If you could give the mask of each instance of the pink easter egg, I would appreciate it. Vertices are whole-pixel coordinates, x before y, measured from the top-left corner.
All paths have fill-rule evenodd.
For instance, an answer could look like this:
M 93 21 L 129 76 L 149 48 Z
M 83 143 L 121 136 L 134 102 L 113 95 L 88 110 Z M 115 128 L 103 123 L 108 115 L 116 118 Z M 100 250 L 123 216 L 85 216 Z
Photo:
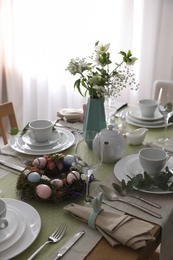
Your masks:
M 43 157 L 38 157 L 37 159 L 36 157 L 32 163 L 32 165 L 41 169 L 42 169 L 46 166 L 47 162 L 45 158 Z
M 49 186 L 44 184 L 41 184 L 37 186 L 36 189 L 36 193 L 39 197 L 43 199 L 47 199 L 52 195 L 52 191 L 50 187 Z
M 80 175 L 77 171 L 74 171 L 70 172 L 67 176 L 67 183 L 70 184 L 72 183 L 72 181 L 77 179 L 78 181 L 80 179 Z
M 55 179 L 50 182 L 58 188 L 62 187 L 63 185 L 63 181 L 59 179 Z

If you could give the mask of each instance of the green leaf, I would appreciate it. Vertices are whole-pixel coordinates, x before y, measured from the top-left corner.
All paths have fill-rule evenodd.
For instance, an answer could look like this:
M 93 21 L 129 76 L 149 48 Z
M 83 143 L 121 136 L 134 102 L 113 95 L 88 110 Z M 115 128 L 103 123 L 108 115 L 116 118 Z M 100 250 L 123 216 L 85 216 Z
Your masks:
M 133 191 L 133 183 L 130 181 L 128 181 L 126 185 L 126 190 L 129 191 Z
M 172 115 L 169 119 L 169 123 L 172 123 L 173 121 L 173 117 Z
M 169 112 L 173 111 L 173 104 L 171 103 L 167 103 L 165 106 L 167 112 Z
M 77 80 L 76 80 L 74 84 L 74 88 L 78 88 L 77 89 L 82 96 L 84 95 L 82 93 L 80 87 L 81 80 L 79 79 Z
M 21 134 L 22 137 L 28 130 L 29 128 L 29 123 L 22 129 Z
M 173 175 L 172 171 L 169 170 L 168 166 L 166 166 L 165 169 L 165 171 L 162 171 L 159 175 L 152 177 L 148 174 L 145 171 L 144 174 L 138 174 L 134 177 L 132 177 L 128 175 L 125 175 L 131 180 L 126 183 L 125 180 L 122 180 L 121 185 L 122 183 L 122 188 L 125 190 L 130 190 L 132 186 L 139 189 L 151 190 L 153 186 L 154 187 L 157 187 L 163 190 L 172 190 L 173 192 L 173 184 L 171 181 L 171 185 L 167 185 L 169 184 L 169 180 Z
M 120 55 L 126 56 L 126 53 L 124 51 L 120 51 L 119 54 L 122 54 Z
M 142 174 L 140 174 L 136 175 L 136 176 L 132 178 L 132 182 L 134 186 L 138 188 L 142 188 L 143 176 Z
M 132 54 L 131 50 L 128 50 L 127 57 L 131 57 L 132 55 Z
M 10 131 L 10 135 L 14 135 L 18 134 L 19 130 L 18 128 L 11 128 Z

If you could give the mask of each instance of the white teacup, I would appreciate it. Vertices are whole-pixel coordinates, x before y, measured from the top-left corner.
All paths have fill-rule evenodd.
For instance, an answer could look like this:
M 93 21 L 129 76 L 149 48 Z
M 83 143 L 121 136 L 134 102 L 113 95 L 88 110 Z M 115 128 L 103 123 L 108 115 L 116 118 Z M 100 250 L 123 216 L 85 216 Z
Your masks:
M 139 100 L 139 102 L 138 102 L 141 114 L 144 117 L 153 117 L 155 112 L 158 105 L 156 100 L 150 99 L 141 99 L 143 100 Z
M 53 123 L 51 121 L 47 120 L 43 120 L 45 119 L 41 120 L 36 120 L 29 123 L 29 127 L 32 132 L 30 133 L 32 133 L 32 137 L 38 142 L 44 142 L 48 140 L 51 136 L 53 128 Z
M 144 148 L 139 151 L 139 160 L 141 165 L 145 172 L 146 172 L 150 175 L 154 175 L 159 174 L 162 169 L 163 169 L 166 164 L 166 163 L 170 157 L 166 152 L 158 148 Z
M 3 199 L 0 199 L 0 229 L 3 229 L 7 227 L 8 226 L 8 222 L 6 218 L 5 219 L 6 215 L 6 204 Z

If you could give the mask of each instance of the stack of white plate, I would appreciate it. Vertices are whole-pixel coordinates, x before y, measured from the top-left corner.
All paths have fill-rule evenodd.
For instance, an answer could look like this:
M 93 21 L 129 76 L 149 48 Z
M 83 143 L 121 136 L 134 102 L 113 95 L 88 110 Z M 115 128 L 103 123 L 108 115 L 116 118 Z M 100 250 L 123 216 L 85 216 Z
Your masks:
M 75 137 L 69 130 L 62 128 L 56 128 L 56 131 L 52 131 L 52 134 L 49 140 L 45 142 L 38 142 L 33 138 L 30 130 L 28 130 L 25 134 L 21 136 L 21 134 L 15 135 L 10 137 L 9 142 L 9 146 L 10 144 L 11 148 L 21 153 L 33 155 L 53 154 L 54 153 L 61 152 L 65 150 L 74 144 L 75 138 Z
M 40 231 L 41 225 L 41 221 L 40 217 L 38 213 L 33 207 L 26 203 L 18 200 L 8 198 L 4 198 L 5 203 L 6 201 L 7 208 L 7 212 L 6 217 L 8 221 L 8 227 L 5 228 L 0 230 L 0 259 L 2 260 L 6 260 L 11 258 L 21 253 L 33 243 L 37 237 Z
M 159 128 L 164 127 L 164 119 L 160 112 L 157 109 L 153 117 L 144 117 L 142 116 L 139 108 L 137 107 L 133 108 L 130 108 L 123 111 L 122 112 L 120 116 L 125 116 L 127 124 L 128 123 L 137 126 L 141 127 L 152 128 Z

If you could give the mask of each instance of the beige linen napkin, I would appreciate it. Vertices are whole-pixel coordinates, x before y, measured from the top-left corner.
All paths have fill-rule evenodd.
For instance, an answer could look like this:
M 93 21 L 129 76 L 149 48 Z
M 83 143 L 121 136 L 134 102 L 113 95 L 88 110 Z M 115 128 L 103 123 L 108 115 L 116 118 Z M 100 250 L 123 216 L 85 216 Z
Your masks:
M 61 109 L 61 110 L 57 112 L 57 116 L 61 118 L 63 118 L 68 122 L 72 122 L 70 123 L 77 122 L 83 122 L 84 116 L 85 106 L 83 106 L 83 109 L 79 109 L 67 108 Z
M 121 244 L 136 249 L 146 246 L 148 242 L 155 240 L 149 231 L 153 228 L 153 225 L 144 221 L 137 219 L 127 215 L 121 215 L 111 211 L 106 210 L 102 210 L 98 215 L 96 219 L 95 226 L 98 231 L 103 235 L 112 246 L 115 246 Z M 64 207 L 64 210 L 71 214 L 82 221 L 87 223 L 90 215 L 93 209 L 72 203 Z

